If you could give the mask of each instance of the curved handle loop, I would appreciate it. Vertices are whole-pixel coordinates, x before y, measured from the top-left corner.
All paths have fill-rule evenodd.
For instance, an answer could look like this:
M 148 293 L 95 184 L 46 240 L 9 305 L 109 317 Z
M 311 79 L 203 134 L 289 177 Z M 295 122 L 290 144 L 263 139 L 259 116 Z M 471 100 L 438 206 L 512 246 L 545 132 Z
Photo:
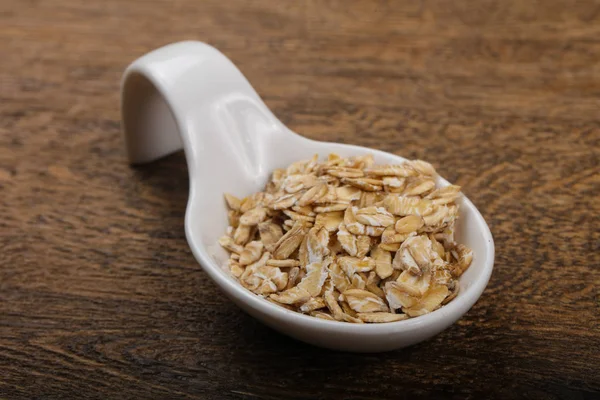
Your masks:
M 203 153 L 222 154 L 221 161 L 239 163 L 251 173 L 260 167 L 261 149 L 273 134 L 288 131 L 266 106 L 244 76 L 228 58 L 216 49 L 202 42 L 187 41 L 171 44 L 153 51 L 134 61 L 126 70 L 123 76 L 121 88 L 121 111 L 126 144 L 129 160 L 134 164 L 150 162 L 183 148 L 186 154 L 190 177 L 207 166 L 202 165 Z

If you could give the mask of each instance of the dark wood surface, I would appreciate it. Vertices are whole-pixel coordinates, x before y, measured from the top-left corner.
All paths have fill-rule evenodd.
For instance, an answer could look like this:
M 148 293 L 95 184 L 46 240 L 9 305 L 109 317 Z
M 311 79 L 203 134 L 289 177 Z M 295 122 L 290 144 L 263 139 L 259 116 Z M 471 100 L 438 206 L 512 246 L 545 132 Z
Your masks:
M 462 398 L 593 399 L 600 395 L 600 3 L 579 1 L 234 1 L 0 0 L 0 398 L 99 398 L 299 399 Z M 277 334 L 241 312 L 222 296 L 193 258 L 184 237 L 183 220 L 188 188 L 185 162 L 182 152 L 147 166 L 128 167 L 120 131 L 119 78 L 127 63 L 153 48 L 182 39 L 200 39 L 218 47 L 237 64 L 284 123 L 310 138 L 357 144 L 431 161 L 446 178 L 459 184 L 483 213 L 495 237 L 497 253 L 494 274 L 481 299 L 463 319 L 437 337 L 407 349 L 383 354 L 357 355 L 320 350 Z

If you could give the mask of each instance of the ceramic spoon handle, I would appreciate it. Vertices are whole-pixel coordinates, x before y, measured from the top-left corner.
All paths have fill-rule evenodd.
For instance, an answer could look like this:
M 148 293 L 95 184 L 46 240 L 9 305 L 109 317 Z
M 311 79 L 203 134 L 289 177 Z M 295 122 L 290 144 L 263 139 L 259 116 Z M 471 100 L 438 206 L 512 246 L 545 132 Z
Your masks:
M 205 152 L 225 152 L 228 146 L 241 155 L 252 154 L 254 150 L 243 148 L 251 141 L 255 146 L 260 137 L 249 140 L 246 129 L 248 112 L 259 117 L 269 125 L 281 124 L 268 109 L 244 76 L 227 57 L 213 47 L 201 42 L 187 41 L 169 45 L 150 52 L 132 63 L 126 70 L 122 79 L 121 92 L 122 99 L 121 110 L 127 150 L 130 162 L 135 164 L 149 162 L 181 149 L 185 150 L 190 175 L 199 167 L 198 160 Z M 235 126 L 241 119 L 242 126 Z M 245 160 L 251 164 L 254 160 Z

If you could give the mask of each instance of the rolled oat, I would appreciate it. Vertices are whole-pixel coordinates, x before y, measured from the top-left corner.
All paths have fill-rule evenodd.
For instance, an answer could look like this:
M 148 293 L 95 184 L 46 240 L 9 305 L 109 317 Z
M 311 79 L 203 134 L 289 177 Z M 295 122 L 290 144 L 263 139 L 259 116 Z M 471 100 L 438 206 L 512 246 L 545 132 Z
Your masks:
M 437 189 L 435 181 L 436 173 L 432 165 L 420 160 L 408 161 L 398 165 L 375 165 L 371 155 L 345 158 L 332 154 L 321 163 L 316 155 L 311 160 L 295 162 L 285 169 L 275 169 L 264 191 L 240 199 L 230 194 L 224 194 L 230 226 L 218 243 L 231 254 L 227 266 L 232 276 L 249 290 L 282 307 L 321 319 L 357 323 L 379 323 L 399 321 L 431 312 L 454 299 L 459 290 L 458 278 L 467 270 L 473 260 L 473 252 L 465 246 L 454 242 L 454 226 L 459 214 L 460 187 L 453 185 Z

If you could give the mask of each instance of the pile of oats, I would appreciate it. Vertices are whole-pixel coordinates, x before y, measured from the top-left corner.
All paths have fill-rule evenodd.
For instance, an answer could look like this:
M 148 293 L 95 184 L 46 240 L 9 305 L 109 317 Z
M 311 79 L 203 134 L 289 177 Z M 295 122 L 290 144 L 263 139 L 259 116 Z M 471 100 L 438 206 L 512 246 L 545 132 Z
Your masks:
M 295 162 L 286 169 L 275 169 L 265 190 L 242 199 L 226 194 L 230 227 L 219 243 L 231 253 L 227 265 L 229 271 L 245 288 L 285 308 L 322 319 L 359 323 L 377 323 L 397 321 L 426 314 L 449 302 L 457 295 L 459 288 L 458 279 L 471 263 L 472 251 L 464 245 L 455 243 L 453 238 L 454 226 L 459 210 L 455 200 L 460 196 L 460 186 L 436 188 L 434 167 L 420 159 L 397 165 L 375 165 L 371 155 L 347 158 L 332 154 L 323 162 L 319 162 L 317 154 L 311 160 Z

